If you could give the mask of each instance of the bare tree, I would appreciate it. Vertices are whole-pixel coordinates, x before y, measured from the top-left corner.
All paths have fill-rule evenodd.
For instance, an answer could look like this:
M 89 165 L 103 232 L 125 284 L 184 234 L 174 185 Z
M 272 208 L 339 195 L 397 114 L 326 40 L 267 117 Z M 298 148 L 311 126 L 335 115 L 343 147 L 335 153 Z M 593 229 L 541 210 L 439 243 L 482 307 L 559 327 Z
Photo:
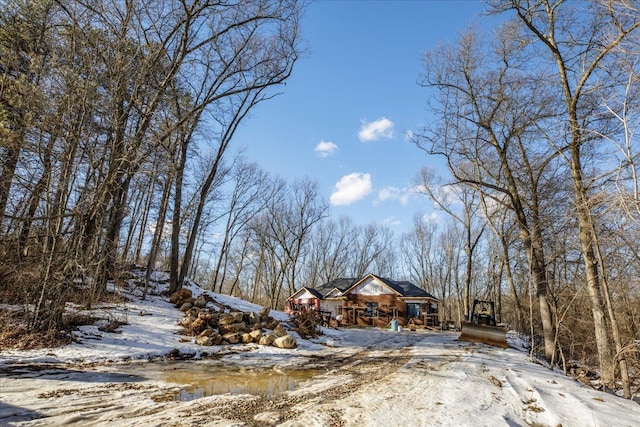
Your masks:
M 639 59 L 636 54 L 628 61 L 622 62 L 619 66 L 627 70 L 628 76 L 621 96 L 615 91 L 602 101 L 605 108 L 616 119 L 620 130 L 612 136 L 606 134 L 600 136 L 611 143 L 616 154 L 617 166 L 614 170 L 617 193 L 616 204 L 620 206 L 620 210 L 629 218 L 636 221 L 640 218 L 640 149 L 636 136 L 640 126 L 640 109 L 637 105 L 640 94 L 640 76 L 637 71 Z
M 265 220 L 267 224 L 269 238 L 275 243 L 275 252 L 279 254 L 280 262 L 285 273 L 284 278 L 288 285 L 288 290 L 291 294 L 296 290 L 298 274 L 303 266 L 303 261 L 307 254 L 307 248 L 311 238 L 314 226 L 327 216 L 328 204 L 319 196 L 317 183 L 307 179 L 294 182 L 288 190 L 280 194 L 278 198 L 272 199 L 267 206 L 267 216 Z
M 481 205 L 483 213 L 494 234 L 500 243 L 500 253 L 506 279 L 514 302 L 516 329 L 523 332 L 525 331 L 525 316 L 514 276 L 512 269 L 512 258 L 510 255 L 510 249 L 515 238 L 513 235 L 517 226 L 510 211 L 500 207 L 505 203 L 495 204 L 492 199 L 488 199 L 481 193 Z
M 379 258 L 386 258 L 387 252 L 393 249 L 393 233 L 386 227 L 376 224 L 370 224 L 364 226 L 358 227 L 355 238 L 351 243 L 349 255 L 349 262 L 350 270 L 346 273 L 351 277 L 362 277 L 371 272 L 373 267 Z M 384 275 L 387 273 L 381 271 L 376 273 Z
M 189 36 L 193 45 L 188 53 L 200 55 L 201 60 L 185 63 L 189 65 L 181 70 L 190 83 L 193 100 L 188 116 L 200 118 L 206 110 L 218 128 L 208 138 L 213 147 L 214 156 L 201 189 L 198 203 L 185 249 L 181 268 L 178 274 L 176 265 L 172 269 L 170 290 L 176 290 L 181 287 L 190 264 L 201 216 L 211 187 L 219 172 L 225 154 L 238 126 L 256 105 L 275 96 L 267 91 L 271 88 L 281 84 L 289 77 L 299 54 L 298 20 L 302 5 L 292 1 L 278 2 L 262 1 L 248 4 L 242 3 L 224 6 L 220 9 L 205 6 L 192 11 L 188 18 L 195 24 L 201 21 L 206 24 L 193 27 Z M 174 216 L 179 215 L 179 203 L 174 205 Z M 193 140 L 191 136 L 183 141 L 187 144 Z
M 231 253 L 231 247 L 242 231 L 247 228 L 249 224 L 266 206 L 268 198 L 269 180 L 267 174 L 259 168 L 257 164 L 249 163 L 241 159 L 235 164 L 233 172 L 233 189 L 228 204 L 228 210 L 225 215 L 226 216 L 224 230 L 216 263 L 213 270 L 212 287 L 216 292 L 222 292 L 227 276 Z M 231 291 L 237 284 L 237 278 L 232 282 Z
M 544 173 L 556 156 L 556 150 L 539 151 L 536 147 L 535 136 L 541 122 L 554 114 L 549 109 L 548 96 L 540 87 L 541 80 L 522 75 L 526 65 L 526 53 L 512 36 L 513 30 L 507 26 L 502 30 L 491 48 L 483 49 L 477 34 L 472 31 L 463 34 L 455 47 L 443 46 L 425 55 L 425 71 L 423 85 L 436 89 L 438 96 L 432 110 L 439 119 L 434 127 L 416 135 L 416 142 L 429 153 L 439 155 L 446 159 L 455 182 L 471 186 L 512 211 L 519 226 L 520 237 L 525 247 L 542 319 L 546 358 L 553 363 L 555 359 L 555 335 L 549 296 L 540 207 L 539 190 Z M 430 180 L 428 176 L 421 180 L 428 184 Z
M 584 153 L 589 144 L 600 139 L 593 135 L 606 134 L 609 123 L 598 102 L 605 97 L 600 95 L 624 86 L 627 78 L 619 62 L 636 49 L 638 40 L 631 37 L 640 30 L 640 13 L 633 3 L 622 1 L 595 1 L 572 4 L 561 1 L 551 2 L 547 1 L 533 2 L 527 0 L 491 1 L 495 12 L 513 12 L 521 25 L 519 38 L 533 44 L 537 51 L 538 64 L 549 72 L 548 84 L 555 89 L 562 106 L 558 119 L 560 126 L 549 141 L 562 153 L 571 172 L 576 215 L 579 229 L 578 233 L 591 303 L 601 373 L 604 384 L 610 385 L 614 383 L 616 359 L 611 348 L 605 306 L 609 299 L 603 278 L 604 273 L 598 259 L 597 219 L 591 194 L 594 182 L 586 167 Z M 609 309 L 609 322 L 616 323 L 612 315 L 616 311 Z
M 108 279 L 118 279 L 118 263 L 134 245 L 137 256 L 141 251 L 147 222 L 153 222 L 148 211 L 159 198 L 158 221 L 165 222 L 171 196 L 178 200 L 173 209 L 177 240 L 184 226 L 191 228 L 182 253 L 170 258 L 183 261 L 181 277 L 194 267 L 193 253 L 202 241 L 203 224 L 216 218 L 205 211 L 211 184 L 220 177 L 223 156 L 238 125 L 254 105 L 275 95 L 268 89 L 286 81 L 301 50 L 298 29 L 300 15 L 305 4 L 291 0 L 239 2 L 167 1 L 149 4 L 145 1 L 87 0 L 42 2 L 9 0 L 0 5 L 2 12 L 0 35 L 0 137 L 2 141 L 0 176 L 0 215 L 3 251 L 24 259 L 26 253 L 37 270 L 36 288 L 27 293 L 34 308 L 32 326 L 59 324 L 67 291 L 74 288 L 77 277 L 92 276 L 88 305 L 105 291 Z M 200 203 L 180 197 L 186 168 L 193 167 L 188 157 L 197 131 L 214 129 L 207 137 L 217 152 L 199 198 Z M 152 176 L 145 184 L 144 176 L 161 161 L 178 166 L 161 170 L 166 176 L 161 189 Z M 161 223 L 152 242 L 151 266 L 155 261 L 163 227 Z M 161 194 L 143 194 L 139 188 L 145 188 Z M 19 268 L 10 273 L 27 277 Z M 200 125 L 207 118 L 209 127 Z
M 466 314 L 463 308 L 462 299 L 464 295 L 460 276 L 463 260 L 464 249 L 461 243 L 463 241 L 461 226 L 456 222 L 451 222 L 446 225 L 441 233 L 439 234 L 435 251 L 434 262 L 435 267 L 433 281 L 441 302 L 442 310 L 440 314 L 441 318 L 444 322 L 455 321 L 459 326 Z
M 355 238 L 357 231 L 352 219 L 342 215 L 338 220 L 328 219 L 319 223 L 311 237 L 307 274 L 302 282 L 306 286 L 318 286 L 337 278 L 343 278 L 347 276 L 348 268 L 349 247 L 351 243 Z
M 423 214 L 418 213 L 414 215 L 412 229 L 400 237 L 400 247 L 403 263 L 412 281 L 422 288 L 432 293 L 437 293 L 435 289 L 434 271 L 437 267 L 434 262 L 438 232 L 438 227 L 434 222 L 424 218 Z
M 446 187 L 441 185 L 435 177 L 433 170 L 423 167 L 416 181 L 418 192 L 424 194 L 445 212 L 462 226 L 465 234 L 465 253 L 467 258 L 463 305 L 464 316 L 468 321 L 469 315 L 472 283 L 474 279 L 472 272 L 474 260 L 474 253 L 486 226 L 486 222 L 478 215 L 479 207 L 477 200 L 477 195 L 473 187 L 468 187 L 451 185 Z M 461 209 L 456 209 L 457 205 Z
M 253 219 L 250 229 L 251 235 L 250 239 L 249 260 L 251 264 L 254 283 L 252 287 L 252 301 L 267 302 L 271 308 L 277 307 L 280 302 L 286 277 L 286 272 L 289 267 L 290 258 L 286 255 L 284 248 L 280 242 L 285 236 L 278 238 L 274 235 L 274 227 L 277 231 L 279 226 L 273 223 L 282 221 L 283 217 L 279 212 L 274 218 L 275 206 L 283 205 L 285 201 L 286 187 L 284 181 L 276 180 L 268 204 L 272 207 Z

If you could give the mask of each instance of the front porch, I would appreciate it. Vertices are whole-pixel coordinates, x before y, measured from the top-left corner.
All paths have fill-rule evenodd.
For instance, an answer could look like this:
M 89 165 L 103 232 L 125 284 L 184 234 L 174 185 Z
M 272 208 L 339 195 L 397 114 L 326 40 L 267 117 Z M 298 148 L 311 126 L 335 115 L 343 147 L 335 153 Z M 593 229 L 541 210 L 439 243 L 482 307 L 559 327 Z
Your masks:
M 373 304 L 361 305 L 353 304 L 355 305 L 346 305 L 338 307 L 338 312 L 340 316 L 340 325 L 387 327 L 393 319 L 397 319 L 400 326 L 406 326 L 410 324 L 418 327 L 433 328 L 439 327 L 440 324 L 438 312 L 433 312 L 427 313 L 426 310 L 421 312 L 415 313 L 411 317 L 407 316 L 407 312 L 396 307 L 379 307 Z
M 398 314 L 398 310 L 396 308 L 392 307 L 388 309 L 369 306 L 357 305 L 352 305 L 350 306 L 341 306 L 338 308 L 341 318 L 340 325 L 346 325 L 367 326 L 386 327 L 392 319 L 397 318 Z

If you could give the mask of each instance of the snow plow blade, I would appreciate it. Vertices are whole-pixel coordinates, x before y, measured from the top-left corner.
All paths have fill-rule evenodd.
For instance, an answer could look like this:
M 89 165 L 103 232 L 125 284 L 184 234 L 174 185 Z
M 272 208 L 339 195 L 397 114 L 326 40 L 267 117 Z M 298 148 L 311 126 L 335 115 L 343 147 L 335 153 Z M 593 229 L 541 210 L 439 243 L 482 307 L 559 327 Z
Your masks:
M 504 348 L 508 347 L 506 340 L 506 335 L 509 330 L 505 327 L 466 323 L 462 325 L 462 331 L 459 340 L 466 341 L 483 343 Z

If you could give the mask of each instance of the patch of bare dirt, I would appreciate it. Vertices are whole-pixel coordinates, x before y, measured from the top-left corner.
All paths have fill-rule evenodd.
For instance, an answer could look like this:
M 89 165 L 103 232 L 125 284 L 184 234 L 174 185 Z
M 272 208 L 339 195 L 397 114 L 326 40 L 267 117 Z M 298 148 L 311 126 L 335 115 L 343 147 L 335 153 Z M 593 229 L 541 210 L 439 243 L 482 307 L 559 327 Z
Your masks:
M 411 357 L 409 348 L 388 351 L 380 356 L 379 352 L 366 351 L 347 357 L 331 357 L 316 361 L 315 365 L 323 365 L 333 370 L 338 375 L 346 374 L 344 383 L 318 393 L 297 394 L 293 396 L 289 395 L 281 395 L 270 397 L 240 397 L 220 404 L 210 403 L 201 406 L 194 412 L 214 413 L 221 418 L 243 422 L 250 426 L 259 427 L 273 425 L 300 416 L 299 412 L 294 409 L 299 404 L 315 400 L 325 402 L 346 398 L 359 389 L 381 380 L 395 372 L 409 362 Z M 344 425 L 340 411 L 334 411 L 330 414 L 331 426 L 339 427 Z M 256 414 L 275 413 L 271 422 L 257 419 Z
M 72 339 L 71 335 L 66 331 L 48 331 L 43 333 L 35 332 L 28 332 L 21 328 L 11 327 L 7 327 L 0 329 L 0 348 L 7 350 L 11 349 L 20 350 L 60 347 L 71 343 Z

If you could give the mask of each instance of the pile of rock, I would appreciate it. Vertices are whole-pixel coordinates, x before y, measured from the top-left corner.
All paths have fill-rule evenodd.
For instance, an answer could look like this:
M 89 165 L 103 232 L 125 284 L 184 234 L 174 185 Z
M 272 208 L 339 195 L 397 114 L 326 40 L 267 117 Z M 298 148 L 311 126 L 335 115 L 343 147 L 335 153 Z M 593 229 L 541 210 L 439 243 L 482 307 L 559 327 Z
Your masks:
M 183 327 L 184 335 L 196 336 L 195 343 L 204 346 L 254 343 L 288 349 L 295 348 L 297 344 L 296 339 L 290 335 L 281 323 L 269 316 L 270 311 L 269 307 L 262 308 L 259 312 L 248 312 L 234 311 L 230 308 L 218 303 L 210 296 L 206 294 L 202 294 L 194 298 L 190 289 L 181 289 L 170 296 L 170 302 L 184 312 L 185 316 L 178 324 Z

